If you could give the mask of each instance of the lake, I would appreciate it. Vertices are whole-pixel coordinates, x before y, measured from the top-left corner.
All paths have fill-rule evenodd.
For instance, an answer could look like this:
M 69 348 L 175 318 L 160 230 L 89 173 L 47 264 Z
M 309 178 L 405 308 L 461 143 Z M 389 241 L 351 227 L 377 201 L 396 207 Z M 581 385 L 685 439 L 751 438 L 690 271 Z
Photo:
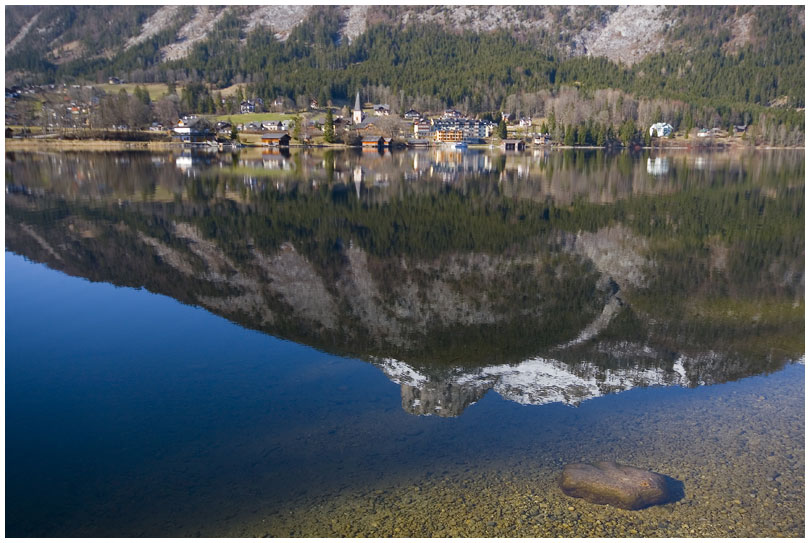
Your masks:
M 492 150 L 346 151 L 249 149 L 233 154 L 200 152 L 6 153 L 6 534 L 11 537 L 360 537 L 592 537 L 804 537 L 804 443 L 804 151 L 778 151 L 605 153 L 601 151 L 539 150 L 505 154 Z M 556 485 L 564 465 L 609 460 L 662 473 L 682 483 L 682 493 L 666 504 L 632 512 L 568 497 Z

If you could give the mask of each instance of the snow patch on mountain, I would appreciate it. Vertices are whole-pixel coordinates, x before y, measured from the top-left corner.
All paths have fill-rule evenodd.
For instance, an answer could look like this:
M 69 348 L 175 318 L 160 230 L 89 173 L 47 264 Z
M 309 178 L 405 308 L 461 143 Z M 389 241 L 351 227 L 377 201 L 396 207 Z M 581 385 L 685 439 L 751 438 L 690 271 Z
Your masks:
M 165 30 L 175 23 L 182 6 L 164 6 L 160 8 L 144 22 L 141 28 L 141 33 L 128 39 L 125 45 L 125 49 L 127 49 L 141 43 Z
M 221 7 L 211 6 L 199 6 L 191 20 L 178 30 L 178 37 L 179 41 L 169 44 L 161 49 L 164 60 L 177 60 L 187 56 L 195 44 L 205 39 L 224 15 L 226 10 Z
M 346 21 L 341 34 L 346 37 L 349 42 L 351 42 L 365 31 L 367 27 L 367 14 L 369 9 L 369 5 L 354 5 L 344 8 L 345 12 Z
M 612 60 L 630 65 L 639 61 L 647 55 L 663 50 L 668 42 L 662 37 L 665 29 L 676 21 L 666 17 L 666 5 L 637 5 L 635 6 L 622 6 L 609 16 L 604 26 L 584 31 L 577 40 L 584 53 L 590 56 L 605 56 Z
M 273 29 L 276 39 L 283 41 L 288 38 L 292 29 L 303 21 L 313 7 L 309 5 L 267 5 L 265 6 L 251 6 L 249 14 L 246 18 L 246 25 L 244 29 L 246 34 L 251 32 L 258 27 L 268 27 Z
M 33 26 L 36 22 L 39 17 L 40 13 L 36 13 L 20 30 L 20 31 L 14 39 L 13 38 L 6 47 L 6 54 L 12 52 L 15 47 L 26 37 Z

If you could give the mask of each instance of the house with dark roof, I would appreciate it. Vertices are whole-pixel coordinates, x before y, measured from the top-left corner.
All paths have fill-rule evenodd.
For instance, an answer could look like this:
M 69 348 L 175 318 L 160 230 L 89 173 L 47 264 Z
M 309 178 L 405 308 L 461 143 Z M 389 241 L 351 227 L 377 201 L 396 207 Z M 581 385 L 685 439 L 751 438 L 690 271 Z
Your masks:
M 261 126 L 263 130 L 270 132 L 280 132 L 284 130 L 284 128 L 281 121 L 266 120 L 261 122 Z
M 501 149 L 508 151 L 523 151 L 525 148 L 525 144 L 523 140 L 517 139 L 503 139 L 501 145 Z
M 412 138 L 407 141 L 407 145 L 410 147 L 426 147 L 430 146 L 430 140 L 426 139 Z
M 173 137 L 184 143 L 201 143 L 213 139 L 214 133 L 209 123 L 205 119 L 196 117 L 186 117 L 179 121 L 177 125 L 173 128 Z
M 374 114 L 377 116 L 388 116 L 390 113 L 390 106 L 387 104 L 375 104 L 373 107 Z
M 383 147 L 384 143 L 384 138 L 381 136 L 364 136 L 362 139 L 362 148 L 376 148 L 378 149 Z
M 272 132 L 263 134 L 261 138 L 262 144 L 277 147 L 285 147 L 289 146 L 291 138 L 287 132 Z

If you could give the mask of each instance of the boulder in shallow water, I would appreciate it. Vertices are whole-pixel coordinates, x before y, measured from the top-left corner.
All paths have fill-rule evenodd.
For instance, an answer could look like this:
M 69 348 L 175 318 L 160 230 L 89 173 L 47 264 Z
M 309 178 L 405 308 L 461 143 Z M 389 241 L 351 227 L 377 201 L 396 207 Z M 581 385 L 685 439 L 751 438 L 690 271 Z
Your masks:
M 612 505 L 619 508 L 634 510 L 670 501 L 672 497 L 669 488 L 667 476 L 635 467 L 621 465 L 614 462 L 598 462 L 593 464 L 578 463 L 565 465 L 560 481 L 560 487 L 565 494 L 572 497 L 581 498 L 591 503 Z

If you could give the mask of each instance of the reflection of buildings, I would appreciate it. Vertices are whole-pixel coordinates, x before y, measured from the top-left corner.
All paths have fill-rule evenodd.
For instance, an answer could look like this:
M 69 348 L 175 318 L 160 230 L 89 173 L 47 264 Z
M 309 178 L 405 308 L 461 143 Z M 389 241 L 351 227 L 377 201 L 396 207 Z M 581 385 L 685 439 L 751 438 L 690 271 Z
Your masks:
M 289 159 L 290 155 L 289 151 L 276 149 L 270 149 L 262 152 L 261 166 L 266 169 L 289 171 L 295 169 L 292 163 Z M 249 161 L 245 160 L 240 161 L 240 165 L 252 165 Z
M 189 177 L 195 177 L 199 175 L 200 171 L 210 165 L 213 157 L 213 152 L 199 151 L 184 151 L 175 158 L 175 167 Z
M 177 157 L 175 161 L 176 167 L 185 173 L 187 173 L 193 165 L 194 162 L 192 157 L 188 153 L 188 155 L 184 154 Z
M 217 153 L 207 148 L 195 148 L 192 155 L 167 155 L 184 177 L 198 175 L 208 165 L 194 157 L 208 156 L 205 160 L 220 167 L 218 174 L 253 177 L 274 180 L 268 186 L 284 185 L 288 188 L 305 182 L 308 188 L 325 183 L 352 183 L 357 176 L 368 189 L 390 187 L 373 193 L 375 198 L 393 197 L 401 183 L 406 181 L 409 190 L 424 190 L 412 182 L 423 180 L 432 180 L 457 185 L 479 180 L 476 176 L 489 177 L 504 195 L 538 201 L 552 198 L 559 203 L 569 203 L 579 198 L 596 203 L 608 203 L 636 194 L 667 194 L 681 189 L 672 175 L 674 165 L 723 174 L 727 171 L 748 167 L 746 163 L 740 163 L 740 155 L 699 155 L 672 152 L 655 157 L 634 159 L 630 170 L 618 167 L 619 161 L 600 151 L 560 151 L 548 149 L 533 149 L 527 153 L 502 153 L 495 150 L 471 149 L 462 150 L 445 146 L 404 151 L 364 152 L 358 150 L 328 151 L 331 162 L 328 168 L 325 163 L 327 154 L 321 151 L 302 151 L 268 148 L 243 150 L 237 153 Z M 762 160 L 744 155 L 746 161 Z M 354 173 L 358 166 L 363 173 Z
M 355 165 L 353 173 L 353 181 L 355 186 L 356 194 L 359 199 L 360 196 L 361 188 L 363 181 L 364 175 L 363 168 L 359 165 Z
M 653 175 L 666 175 L 669 171 L 669 162 L 668 158 L 664 157 L 658 157 L 654 158 L 647 158 L 647 172 Z
M 447 149 L 435 149 L 431 151 L 431 159 L 427 166 L 431 175 L 437 175 L 447 180 L 455 179 L 463 175 L 476 174 L 484 174 L 492 171 L 492 162 L 490 156 L 482 152 L 467 152 L 459 150 Z

